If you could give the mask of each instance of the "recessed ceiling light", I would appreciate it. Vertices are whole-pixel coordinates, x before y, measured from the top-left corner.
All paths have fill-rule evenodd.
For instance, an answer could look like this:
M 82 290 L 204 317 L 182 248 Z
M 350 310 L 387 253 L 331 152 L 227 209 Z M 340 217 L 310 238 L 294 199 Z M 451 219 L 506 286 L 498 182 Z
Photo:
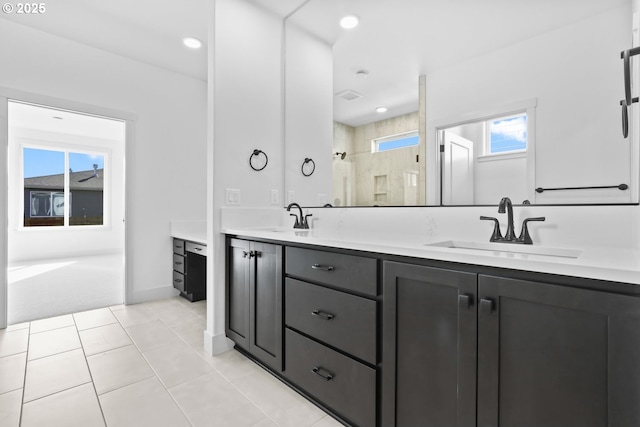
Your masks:
M 183 40 L 184 45 L 192 49 L 198 49 L 202 47 L 202 43 L 199 39 L 192 37 L 184 37 Z
M 53 119 L 59 120 L 63 120 L 63 117 L 57 116 L 52 116 Z
M 377 107 L 375 111 L 379 113 L 384 113 L 388 111 L 387 107 L 379 106 L 381 107 Z
M 353 15 L 346 15 L 348 16 L 344 16 L 340 21 L 341 28 L 350 29 L 354 28 L 359 24 L 359 20 L 357 16 Z
M 355 72 L 355 77 L 363 79 L 363 78 L 367 78 L 369 74 L 369 72 L 365 70 L 357 70 L 359 71 Z

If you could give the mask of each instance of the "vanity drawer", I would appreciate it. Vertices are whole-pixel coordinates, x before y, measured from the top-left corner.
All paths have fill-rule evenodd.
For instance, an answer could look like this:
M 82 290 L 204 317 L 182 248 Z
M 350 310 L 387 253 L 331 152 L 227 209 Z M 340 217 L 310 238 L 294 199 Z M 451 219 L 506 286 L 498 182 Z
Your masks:
M 206 245 L 187 241 L 185 245 L 185 250 L 188 252 L 193 253 L 204 256 L 207 256 L 207 247 Z
M 185 268 L 184 270 L 185 264 L 185 257 L 174 253 L 173 256 L 173 270 L 183 274 L 185 273 Z
M 286 328 L 286 345 L 285 374 L 291 381 L 328 406 L 358 427 L 376 427 L 376 371 L 371 368 Z
M 376 364 L 376 302 L 371 300 L 289 278 L 285 282 L 285 319 L 286 325 L 291 327 L 374 365 Z
M 377 296 L 377 261 L 374 259 L 351 255 L 340 254 L 315 250 L 286 247 L 286 274 L 321 283 L 374 296 Z
M 173 242 L 173 252 L 174 254 L 183 255 L 185 254 L 185 241 L 181 239 L 175 239 L 174 237 Z
M 175 271 L 173 271 L 173 287 L 178 290 L 182 292 L 186 291 L 185 290 L 185 277 L 182 273 Z

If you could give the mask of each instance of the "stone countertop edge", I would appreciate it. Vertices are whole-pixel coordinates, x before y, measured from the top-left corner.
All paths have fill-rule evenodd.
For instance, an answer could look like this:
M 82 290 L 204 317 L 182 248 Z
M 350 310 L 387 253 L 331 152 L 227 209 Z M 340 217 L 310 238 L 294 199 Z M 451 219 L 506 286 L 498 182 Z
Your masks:
M 280 227 L 266 227 L 261 228 L 227 228 L 222 230 L 222 234 L 241 236 L 252 238 L 356 250 L 382 254 L 386 254 L 510 269 L 625 283 L 640 284 L 640 250 L 606 247 L 580 247 L 581 253 L 577 258 L 569 258 L 544 255 L 518 254 L 467 249 L 427 246 L 427 245 L 453 239 L 415 236 L 416 235 L 390 235 L 369 233 L 365 234 L 359 233 L 349 236 L 343 235 L 339 236 L 316 230 L 297 230 Z
M 172 231 L 170 234 L 171 237 L 193 242 L 205 245 L 207 244 L 206 233 L 200 233 L 192 231 Z

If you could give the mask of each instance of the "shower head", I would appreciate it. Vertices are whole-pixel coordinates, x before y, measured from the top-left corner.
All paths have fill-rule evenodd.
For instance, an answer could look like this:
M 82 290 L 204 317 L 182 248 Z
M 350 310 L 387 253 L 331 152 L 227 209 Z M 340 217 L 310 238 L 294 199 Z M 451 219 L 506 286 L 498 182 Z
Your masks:
M 346 152 L 341 152 L 343 153 L 337 152 L 333 155 L 338 156 L 340 156 L 340 159 L 343 160 L 344 160 L 347 154 Z

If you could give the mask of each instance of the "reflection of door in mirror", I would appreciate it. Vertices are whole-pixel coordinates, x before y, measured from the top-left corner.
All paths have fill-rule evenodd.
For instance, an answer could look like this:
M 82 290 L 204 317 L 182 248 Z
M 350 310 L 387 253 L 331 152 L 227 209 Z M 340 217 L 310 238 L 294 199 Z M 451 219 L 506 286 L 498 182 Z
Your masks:
M 334 121 L 334 153 L 347 153 L 343 159 L 341 155 L 334 155 L 333 166 L 334 206 L 396 206 L 424 204 L 424 194 L 420 194 L 420 184 L 424 169 L 424 159 L 419 155 L 422 142 L 418 134 L 418 113 L 415 112 L 355 127 L 350 126 Z
M 536 202 L 532 183 L 534 176 L 534 142 L 529 131 L 533 121 L 533 110 L 517 112 L 510 112 L 483 118 L 452 126 L 444 126 L 439 129 L 437 143 L 441 148 L 441 200 L 443 205 L 489 205 L 497 203 L 502 197 L 510 197 L 515 203 Z
M 470 205 L 474 204 L 474 144 L 473 142 L 451 131 L 443 131 L 442 156 L 442 201 L 444 205 Z

